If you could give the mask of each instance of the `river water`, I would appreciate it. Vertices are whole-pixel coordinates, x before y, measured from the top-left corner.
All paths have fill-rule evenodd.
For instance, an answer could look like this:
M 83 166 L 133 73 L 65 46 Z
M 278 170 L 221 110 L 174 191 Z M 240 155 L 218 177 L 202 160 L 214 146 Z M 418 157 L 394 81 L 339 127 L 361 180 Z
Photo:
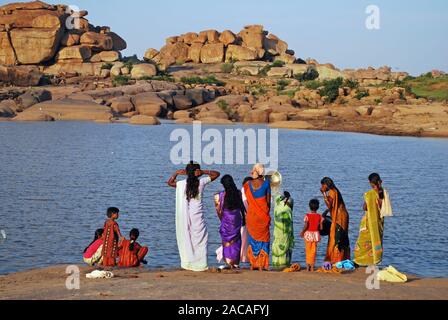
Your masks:
M 95 230 L 104 224 L 106 207 L 118 206 L 122 213 L 118 222 L 123 233 L 127 234 L 132 227 L 139 227 L 141 235 L 138 242 L 150 246 L 149 267 L 175 268 L 180 266 L 175 235 L 175 190 L 166 186 L 166 180 L 177 167 L 170 162 L 170 151 L 174 144 L 169 138 L 172 130 L 192 127 L 167 124 L 160 126 L 132 126 L 124 124 L 100 124 L 84 122 L 20 123 L 0 122 L 0 230 L 4 230 L 7 236 L 6 240 L 0 240 L 0 274 L 57 264 L 82 263 L 82 250 L 92 239 Z M 448 277 L 448 235 L 446 228 L 447 193 L 445 184 L 448 179 L 448 140 L 401 137 L 386 137 L 363 134 L 308 131 L 279 130 L 279 169 L 284 178 L 284 187 L 295 197 L 296 205 L 294 212 L 296 240 L 293 260 L 304 264 L 304 245 L 298 234 L 302 227 L 309 200 L 314 197 L 322 198 L 319 191 L 321 177 L 328 176 L 333 178 L 344 196 L 350 215 L 350 240 L 353 247 L 357 237 L 359 223 L 362 216 L 363 194 L 370 189 L 367 178 L 371 172 L 379 172 L 392 198 L 395 217 L 386 219 L 384 245 L 384 265 L 393 265 L 402 271 L 423 276 Z M 206 188 L 206 217 L 209 233 L 209 265 L 217 265 L 214 252 L 219 245 L 218 221 L 213 205 L 213 194 L 221 190 L 218 180 Z M 233 175 L 239 185 L 250 170 L 251 165 L 217 165 L 212 168 Z M 318 250 L 318 262 L 323 261 L 326 242 L 325 237 Z

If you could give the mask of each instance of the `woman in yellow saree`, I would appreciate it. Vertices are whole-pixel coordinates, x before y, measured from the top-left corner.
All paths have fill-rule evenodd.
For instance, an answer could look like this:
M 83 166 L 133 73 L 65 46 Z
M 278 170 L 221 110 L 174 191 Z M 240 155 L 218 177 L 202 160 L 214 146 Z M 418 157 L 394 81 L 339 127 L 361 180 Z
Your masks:
M 326 204 L 331 213 L 332 222 L 329 236 L 326 256 L 324 261 L 333 264 L 350 259 L 350 246 L 348 233 L 349 223 L 349 215 L 346 209 L 342 195 L 331 178 L 326 177 L 321 180 L 321 190 Z
M 382 263 L 383 247 L 383 240 L 384 220 L 381 216 L 380 211 L 383 203 L 384 195 L 384 190 L 382 186 L 382 181 L 378 173 L 374 173 L 369 176 L 369 181 L 373 189 L 364 194 L 365 201 L 364 206 L 364 211 L 366 212 L 361 222 L 360 227 L 359 237 L 355 247 L 354 256 L 355 256 L 354 261 L 357 265 L 362 266 L 378 265 Z

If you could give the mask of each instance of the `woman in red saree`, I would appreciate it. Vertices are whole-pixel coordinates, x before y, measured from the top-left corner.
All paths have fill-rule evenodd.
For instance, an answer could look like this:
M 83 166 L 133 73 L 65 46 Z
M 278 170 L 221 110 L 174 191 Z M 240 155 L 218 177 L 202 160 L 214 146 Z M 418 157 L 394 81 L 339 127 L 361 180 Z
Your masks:
M 107 210 L 107 219 L 104 226 L 103 239 L 103 245 L 102 258 L 103 260 L 102 265 L 105 267 L 112 267 L 116 266 L 116 259 L 118 255 L 118 246 L 119 240 L 123 238 L 118 225 L 116 221 L 119 217 L 119 209 L 112 207 Z
M 118 253 L 119 257 L 119 261 L 118 266 L 121 267 L 139 267 L 141 263 L 145 264 L 147 263 L 144 259 L 148 252 L 148 248 L 143 246 L 136 242 L 139 236 L 139 229 L 132 229 L 130 232 L 130 240 L 124 239 L 120 244 Z
M 349 215 L 346 209 L 342 195 L 331 179 L 327 177 L 321 180 L 321 191 L 324 196 L 324 199 L 327 206 L 331 213 L 332 222 L 328 242 L 327 252 L 326 254 L 325 261 L 334 264 L 338 262 L 350 259 L 350 246 L 348 233 L 349 223 Z
M 271 218 L 269 213 L 270 211 L 270 207 L 271 191 L 269 181 L 264 179 L 264 165 L 258 164 L 254 166 L 252 173 L 254 180 L 247 182 L 244 186 L 244 190 L 248 205 L 247 210 L 247 220 L 246 222 L 248 234 L 248 242 L 249 242 L 247 255 L 251 266 L 251 270 L 268 270 L 269 266 L 270 240 L 270 226 Z

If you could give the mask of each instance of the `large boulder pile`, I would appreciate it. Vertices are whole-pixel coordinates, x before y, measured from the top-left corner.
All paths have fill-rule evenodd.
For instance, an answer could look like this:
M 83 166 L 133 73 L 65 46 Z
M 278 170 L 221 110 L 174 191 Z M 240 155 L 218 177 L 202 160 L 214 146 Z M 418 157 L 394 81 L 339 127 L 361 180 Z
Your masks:
M 249 61 L 262 60 L 267 61 L 280 60 L 286 63 L 293 63 L 297 60 L 294 55 L 294 51 L 288 49 L 288 44 L 274 35 L 264 30 L 263 25 L 249 25 L 236 34 L 229 30 L 226 30 L 221 33 L 215 30 L 208 30 L 197 33 L 191 32 L 178 36 L 170 37 L 166 39 L 166 45 L 160 49 L 160 51 L 152 48 L 147 50 L 145 54 L 145 60 L 155 63 L 162 69 L 166 69 L 169 65 L 180 64 L 187 62 L 202 63 L 207 64 L 234 61 Z
M 21 69 L 13 67 L 18 65 L 39 66 L 39 71 L 48 74 L 75 73 L 82 75 L 100 75 L 102 64 L 119 60 L 121 56 L 120 51 L 126 49 L 126 42 L 108 27 L 95 27 L 86 19 L 87 11 L 73 12 L 67 5 L 52 5 L 39 1 L 8 4 L 0 7 L 0 65 L 7 66 L 0 70 L 0 81 L 16 83 L 14 71 Z M 35 85 L 36 80 L 33 76 L 27 84 Z
M 350 79 L 357 80 L 360 84 L 367 85 L 376 85 L 381 84 L 386 82 L 390 82 L 401 81 L 410 74 L 403 72 L 392 72 L 391 67 L 385 66 L 380 68 L 376 69 L 372 67 L 365 69 L 347 69 L 343 71 L 346 77 Z

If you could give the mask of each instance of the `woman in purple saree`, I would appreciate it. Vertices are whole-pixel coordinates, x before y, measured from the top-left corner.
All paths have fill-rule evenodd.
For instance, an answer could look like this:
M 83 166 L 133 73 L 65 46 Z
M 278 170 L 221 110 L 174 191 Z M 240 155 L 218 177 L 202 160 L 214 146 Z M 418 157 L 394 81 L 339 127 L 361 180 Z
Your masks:
M 223 255 L 223 260 L 228 268 L 238 268 L 240 263 L 242 239 L 241 238 L 241 229 L 245 224 L 245 208 L 242 199 L 241 192 L 237 187 L 233 179 L 230 175 L 226 175 L 220 180 L 225 190 L 218 194 L 216 203 L 218 216 L 221 220 L 220 233 L 222 241 Z

